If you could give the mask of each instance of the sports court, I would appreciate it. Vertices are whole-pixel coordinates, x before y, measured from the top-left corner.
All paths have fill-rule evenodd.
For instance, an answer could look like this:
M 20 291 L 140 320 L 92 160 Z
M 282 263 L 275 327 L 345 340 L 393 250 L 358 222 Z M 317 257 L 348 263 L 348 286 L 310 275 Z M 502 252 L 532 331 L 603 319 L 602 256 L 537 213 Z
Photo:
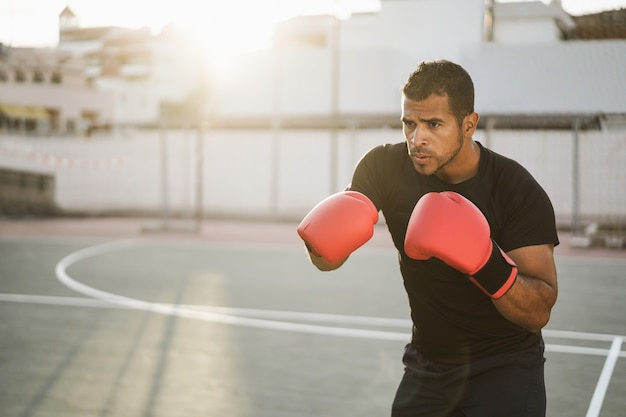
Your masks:
M 407 305 L 394 251 L 383 227 L 378 225 L 374 239 L 356 253 L 338 272 L 320 273 L 308 263 L 293 224 L 206 220 L 197 234 L 173 229 L 154 232 L 154 219 L 62 219 L 0 220 L 0 408 L 2 417 L 207 416 L 251 417 L 344 416 L 386 416 L 402 372 L 401 354 L 410 332 Z M 626 275 L 626 252 L 601 249 L 576 250 L 569 248 L 566 234 L 561 235 L 562 245 L 556 250 L 561 292 L 550 323 L 545 331 L 547 365 L 548 417 L 623 417 L 626 406 Z

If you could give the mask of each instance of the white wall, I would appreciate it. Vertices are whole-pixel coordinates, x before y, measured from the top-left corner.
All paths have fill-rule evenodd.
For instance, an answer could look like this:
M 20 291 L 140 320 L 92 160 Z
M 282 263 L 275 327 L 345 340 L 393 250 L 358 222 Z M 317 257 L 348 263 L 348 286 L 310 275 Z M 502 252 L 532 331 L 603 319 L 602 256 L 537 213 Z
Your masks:
M 462 51 L 467 45 L 478 44 L 482 41 L 484 0 L 384 0 L 379 12 L 339 21 L 340 50 L 339 55 L 339 109 L 342 113 L 387 114 L 397 111 L 400 88 L 420 61 L 443 58 L 460 61 Z M 330 27 L 320 26 L 316 19 L 309 23 L 328 39 L 327 45 L 286 48 L 279 51 L 264 51 L 241 59 L 217 80 L 217 114 L 227 118 L 237 117 L 241 115 L 266 116 L 278 107 L 284 116 L 322 115 L 329 114 L 331 109 L 332 67 L 332 33 Z
M 278 54 L 254 54 L 241 59 L 231 67 L 229 72 L 223 75 L 220 83 L 215 86 L 217 95 L 214 105 L 214 111 L 217 116 L 230 118 L 265 117 L 273 115 L 279 110 L 282 114 L 295 115 L 309 115 L 327 114 L 330 107 L 330 79 L 331 75 L 330 52 L 322 47 L 284 51 Z
M 321 130 L 245 131 L 208 131 L 203 133 L 203 210 L 209 214 L 254 217 L 280 217 L 299 218 L 324 197 L 344 188 L 350 181 L 353 168 L 364 153 L 378 144 L 402 141 L 401 131 L 393 129 L 340 131 L 337 164 L 337 184 L 330 185 L 331 149 L 329 132 Z M 56 194 L 58 204 L 63 210 L 95 212 L 130 211 L 159 211 L 163 204 L 162 181 L 161 138 L 166 137 L 167 193 L 170 207 L 173 211 L 191 213 L 196 203 L 196 173 L 195 162 L 198 134 L 194 131 L 169 131 L 162 137 L 158 131 L 130 133 L 126 136 L 85 139 L 35 139 L 0 136 L 0 166 L 55 174 L 57 187 Z M 488 140 L 491 148 L 522 163 L 536 178 L 549 194 L 561 223 L 571 221 L 573 202 L 573 134 L 566 131 L 494 131 Z M 626 130 L 615 132 L 580 132 L 580 178 L 581 214 L 588 218 L 624 218 L 626 214 Z M 486 144 L 485 131 L 478 131 L 475 138 Z
M 580 212 L 583 217 L 591 218 L 598 215 L 602 218 L 626 220 L 626 158 L 626 131 L 622 130 L 618 132 L 579 132 L 579 148 Z M 573 213 L 573 183 L 574 177 L 573 152 L 573 132 L 543 131 L 526 132 L 514 131 L 497 131 L 491 142 L 491 148 L 520 162 L 529 170 L 546 190 L 551 198 L 557 213 L 562 219 L 570 219 Z
M 381 31 L 380 36 L 384 39 L 383 44 L 408 55 L 415 64 L 422 60 L 444 58 L 457 61 L 460 49 L 466 44 L 481 43 L 483 34 L 484 10 L 485 0 L 421 0 L 417 1 L 395 0 L 387 0 L 382 2 L 382 6 L 380 11 Z
M 519 43 L 545 43 L 558 42 L 560 39 L 560 33 L 554 21 L 546 18 L 547 19 L 511 19 L 504 22 L 498 21 L 494 28 L 494 40 L 499 43 L 506 43 L 510 44 Z

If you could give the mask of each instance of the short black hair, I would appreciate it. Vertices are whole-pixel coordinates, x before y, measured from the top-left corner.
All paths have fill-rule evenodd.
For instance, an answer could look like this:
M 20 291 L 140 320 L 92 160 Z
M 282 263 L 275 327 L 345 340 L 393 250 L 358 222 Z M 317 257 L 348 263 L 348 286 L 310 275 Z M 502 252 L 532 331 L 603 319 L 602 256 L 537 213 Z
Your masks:
M 460 126 L 465 116 L 474 112 L 474 86 L 471 78 L 467 71 L 461 66 L 455 63 L 445 60 L 438 60 L 434 61 L 425 61 L 420 63 L 417 68 L 409 77 L 401 91 L 408 100 L 421 101 L 433 95 L 446 96 L 448 97 L 450 109 Z

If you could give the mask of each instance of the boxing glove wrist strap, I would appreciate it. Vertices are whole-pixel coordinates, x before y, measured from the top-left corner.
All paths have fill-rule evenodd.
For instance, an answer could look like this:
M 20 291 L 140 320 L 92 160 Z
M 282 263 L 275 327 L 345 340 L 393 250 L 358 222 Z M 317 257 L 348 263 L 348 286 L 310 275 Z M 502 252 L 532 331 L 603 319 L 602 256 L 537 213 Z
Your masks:
M 468 278 L 490 297 L 496 299 L 502 297 L 510 288 L 514 283 L 517 276 L 517 267 L 513 261 L 502 251 L 496 243 L 492 239 L 492 253 L 489 259 L 481 269 Z

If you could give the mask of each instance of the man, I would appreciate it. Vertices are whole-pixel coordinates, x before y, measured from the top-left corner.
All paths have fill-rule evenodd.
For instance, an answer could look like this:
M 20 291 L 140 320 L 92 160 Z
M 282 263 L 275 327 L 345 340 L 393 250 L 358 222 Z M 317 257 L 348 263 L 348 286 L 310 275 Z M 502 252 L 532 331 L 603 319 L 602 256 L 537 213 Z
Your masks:
M 369 239 L 381 210 L 399 255 L 400 269 L 408 296 L 414 326 L 411 343 L 406 346 L 403 358 L 405 370 L 392 406 L 392 416 L 526 417 L 545 416 L 546 404 L 542 329 L 547 323 L 557 296 L 557 276 L 552 250 L 558 243 L 553 208 L 545 192 L 521 165 L 484 147 L 472 138 L 480 117 L 474 110 L 474 86 L 468 73 L 459 65 L 445 60 L 421 63 L 403 87 L 402 116 L 404 142 L 379 146 L 369 151 L 357 165 L 349 189 L 331 196 L 314 207 L 297 228 L 308 249 L 312 263 L 321 270 L 328 271 L 341 267 L 350 254 Z

